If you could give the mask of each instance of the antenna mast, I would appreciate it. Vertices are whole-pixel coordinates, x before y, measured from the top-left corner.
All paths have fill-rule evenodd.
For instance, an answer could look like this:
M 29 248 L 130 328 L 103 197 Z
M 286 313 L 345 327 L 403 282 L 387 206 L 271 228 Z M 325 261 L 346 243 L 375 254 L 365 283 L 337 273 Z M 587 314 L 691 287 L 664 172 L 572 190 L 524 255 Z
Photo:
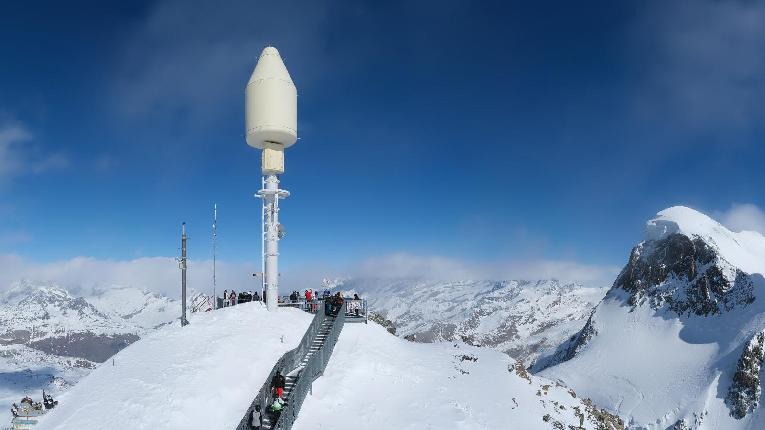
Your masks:
M 213 256 L 213 309 L 217 309 L 216 278 L 216 249 L 217 227 L 217 202 L 214 205 L 214 218 L 212 228 L 212 234 Z
M 186 296 L 187 298 L 186 289 L 186 283 L 187 275 L 186 277 L 187 263 L 187 249 L 186 244 L 187 240 L 186 229 L 186 224 L 185 221 L 182 225 L 181 251 L 180 266 L 182 273 L 181 282 L 182 280 L 182 308 L 181 325 L 184 326 L 188 324 L 188 321 L 186 317 Z

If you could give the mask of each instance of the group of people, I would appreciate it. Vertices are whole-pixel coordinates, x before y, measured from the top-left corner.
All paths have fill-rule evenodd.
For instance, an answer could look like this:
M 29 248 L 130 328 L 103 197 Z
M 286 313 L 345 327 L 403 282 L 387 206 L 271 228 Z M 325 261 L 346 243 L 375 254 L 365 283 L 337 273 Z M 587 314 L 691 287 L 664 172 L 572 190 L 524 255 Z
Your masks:
M 286 382 L 286 378 L 281 372 L 281 370 L 278 370 L 272 379 L 272 387 L 273 401 L 267 408 L 267 412 L 270 416 L 271 427 L 273 427 L 277 422 L 282 412 L 288 403 L 283 399 Z M 251 413 L 250 420 L 251 427 L 254 429 L 261 429 L 263 425 L 263 418 L 261 406 L 257 404 Z
M 335 295 L 324 299 L 325 303 L 325 310 L 327 313 L 327 315 L 337 316 L 342 308 L 344 303 L 344 299 L 339 291 Z
M 51 395 L 47 394 L 43 390 L 43 402 L 34 402 L 30 396 L 26 396 L 20 400 L 20 406 L 15 403 L 12 404 L 11 412 L 14 418 L 18 417 L 19 415 L 28 414 L 32 411 L 35 411 L 35 414 L 39 414 L 46 410 L 54 408 L 58 403 Z
M 230 291 L 224 290 L 223 294 L 222 303 L 222 307 L 227 307 L 232 306 L 243 303 L 254 301 L 261 301 L 261 298 L 257 291 L 253 292 L 244 291 L 237 294 L 234 289 Z

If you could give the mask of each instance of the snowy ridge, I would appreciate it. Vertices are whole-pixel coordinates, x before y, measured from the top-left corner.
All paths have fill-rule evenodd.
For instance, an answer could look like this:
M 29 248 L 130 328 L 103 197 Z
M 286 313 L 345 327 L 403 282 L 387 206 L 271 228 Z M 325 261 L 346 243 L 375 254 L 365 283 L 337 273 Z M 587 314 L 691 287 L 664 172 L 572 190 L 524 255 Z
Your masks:
M 529 430 L 542 429 L 623 429 L 623 423 L 616 417 L 603 412 L 565 386 L 528 374 L 523 366 L 500 352 L 457 343 L 422 344 L 406 342 L 390 334 L 381 325 L 346 325 L 336 347 L 334 355 L 322 377 L 315 382 L 312 396 L 307 397 L 295 426 L 295 430 L 331 429 L 336 430 L 356 430 L 361 422 L 367 429 L 418 429 L 422 428 L 497 429 L 509 428 Z
M 659 430 L 671 429 L 765 429 L 765 418 L 759 405 L 761 349 L 758 336 L 765 327 L 765 280 L 762 275 L 765 261 L 765 238 L 754 232 L 733 233 L 710 218 L 689 208 L 674 207 L 663 211 L 647 223 L 645 240 L 634 248 L 627 264 L 584 328 L 559 347 L 556 353 L 538 361 L 534 371 L 544 368 L 542 376 L 563 380 L 579 392 L 592 397 L 596 403 L 626 418 L 629 428 Z
M 103 364 L 59 398 L 61 404 L 42 420 L 39 430 L 52 429 L 234 429 L 276 361 L 283 353 L 297 345 L 311 321 L 311 316 L 296 309 L 285 308 L 270 314 L 260 302 L 243 304 L 213 312 L 189 314 L 190 325 L 182 328 L 176 324 L 163 327 L 114 355 L 115 365 Z
M 565 284 L 555 280 L 535 281 L 464 281 L 351 279 L 336 283 L 342 289 L 356 291 L 368 300 L 372 310 L 394 323 L 397 335 L 420 342 L 452 341 L 456 340 L 475 345 L 495 348 L 526 364 L 532 362 L 537 356 L 548 353 L 581 328 L 595 306 L 605 295 L 606 289 L 584 287 L 578 284 Z
M 358 429 L 360 425 L 369 430 L 429 428 L 494 429 L 554 430 L 559 429 L 616 430 L 625 428 L 619 418 L 599 409 L 564 386 L 528 374 L 522 366 L 500 352 L 457 343 L 419 344 L 406 341 L 390 334 L 383 327 L 373 324 L 348 324 L 343 330 L 323 376 L 314 382 L 312 395 L 306 398 L 294 428 L 298 430 L 321 429 Z M 60 398 L 60 405 L 43 419 L 39 430 L 57 430 L 90 428 L 129 429 L 187 429 L 234 428 L 278 358 L 298 343 L 311 320 L 311 316 L 295 309 L 283 308 L 274 313 L 266 311 L 261 303 L 248 303 L 212 312 L 191 314 L 188 327 L 166 326 L 126 348 L 115 356 L 116 365 L 102 365 Z

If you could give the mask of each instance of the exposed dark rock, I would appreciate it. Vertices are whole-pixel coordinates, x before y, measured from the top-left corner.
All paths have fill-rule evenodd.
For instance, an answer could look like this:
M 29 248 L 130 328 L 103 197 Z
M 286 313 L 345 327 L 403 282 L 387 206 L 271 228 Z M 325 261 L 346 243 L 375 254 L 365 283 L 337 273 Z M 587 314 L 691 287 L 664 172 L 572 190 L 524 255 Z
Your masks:
M 752 281 L 747 274 L 738 269 L 728 265 L 718 254 L 715 249 L 702 239 L 697 237 L 691 238 L 682 234 L 672 234 L 658 241 L 647 241 L 633 248 L 629 261 L 615 282 L 613 287 L 627 291 L 630 295 L 628 303 L 634 307 L 647 302 L 655 309 L 665 306 L 680 315 L 694 315 L 704 316 L 728 312 L 739 306 L 746 306 L 755 300 Z M 725 276 L 724 266 L 728 266 L 736 274 L 732 280 Z
M 741 356 L 738 361 L 737 368 L 726 398 L 726 403 L 730 409 L 730 415 L 737 419 L 742 419 L 750 412 L 754 410 L 758 407 L 761 394 L 761 379 L 760 374 L 764 356 L 765 336 L 765 332 L 760 332 L 748 342 Z
M 65 337 L 52 337 L 32 342 L 29 346 L 46 353 L 61 356 L 77 357 L 96 362 L 103 362 L 127 346 L 138 340 L 140 337 L 134 334 L 106 335 L 98 335 L 88 332 L 83 333 L 74 333 Z
M 597 331 L 594 326 L 593 319 L 594 311 L 592 312 L 584 327 L 576 334 L 570 338 L 556 350 L 554 354 L 548 357 L 543 358 L 536 362 L 530 367 L 535 374 L 547 368 L 572 359 L 580 351 L 586 346 L 593 337 L 597 335 Z
M 390 333 L 394 335 L 396 334 L 396 328 L 394 323 L 380 314 L 375 312 L 370 312 L 369 317 L 370 320 L 383 326 Z

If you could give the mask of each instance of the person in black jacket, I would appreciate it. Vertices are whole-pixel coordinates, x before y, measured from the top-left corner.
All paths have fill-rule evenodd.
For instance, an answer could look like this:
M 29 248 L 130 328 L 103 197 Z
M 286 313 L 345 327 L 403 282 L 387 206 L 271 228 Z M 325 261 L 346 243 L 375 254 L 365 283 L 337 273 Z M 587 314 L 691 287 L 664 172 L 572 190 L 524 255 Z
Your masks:
M 340 292 L 337 292 L 335 296 L 332 297 L 332 307 L 333 307 L 332 311 L 333 315 L 337 316 L 343 306 L 344 302 L 344 300 Z
M 282 375 L 280 370 L 277 370 L 277 373 L 273 376 L 272 384 L 274 388 L 276 397 L 281 398 L 283 395 L 283 391 L 286 384 L 286 378 Z

